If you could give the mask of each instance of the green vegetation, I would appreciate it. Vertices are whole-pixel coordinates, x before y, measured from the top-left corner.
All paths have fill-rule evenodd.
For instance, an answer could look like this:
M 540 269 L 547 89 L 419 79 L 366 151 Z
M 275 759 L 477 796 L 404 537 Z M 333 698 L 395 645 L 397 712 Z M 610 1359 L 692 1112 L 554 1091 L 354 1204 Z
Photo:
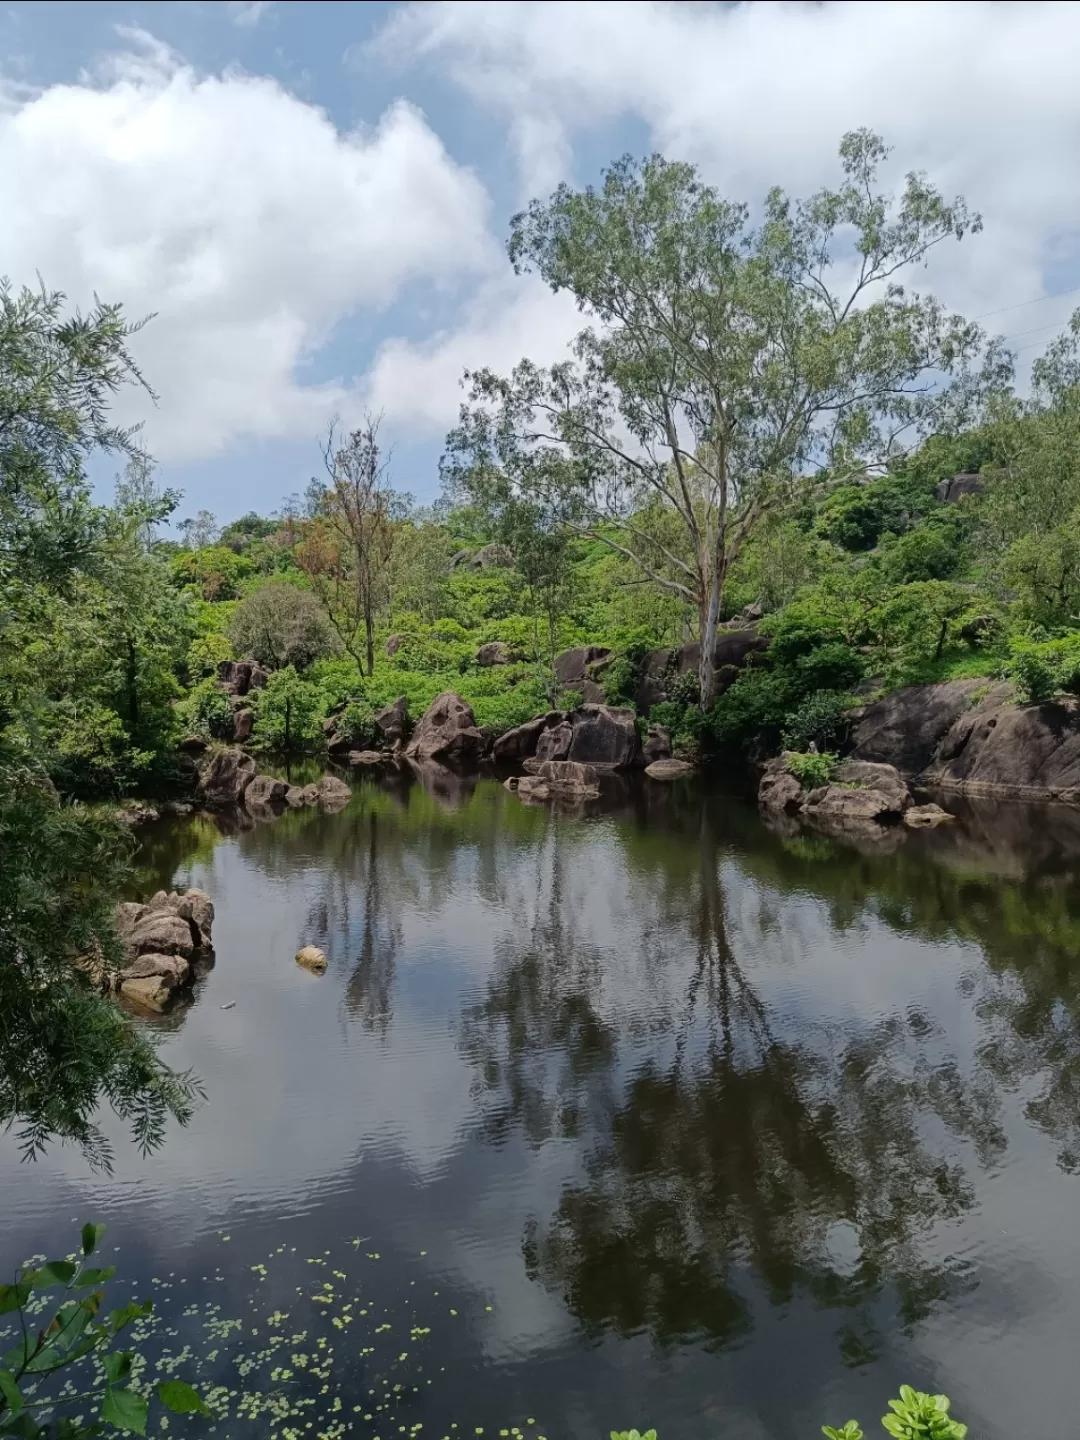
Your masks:
M 902 1385 L 898 1397 L 889 1401 L 890 1412 L 881 1419 L 882 1428 L 897 1440 L 964 1440 L 969 1428 L 949 1416 L 950 1402 L 947 1396 L 917 1392 L 907 1385 Z M 850 1420 L 842 1427 L 822 1426 L 822 1434 L 829 1440 L 864 1440 L 864 1432 L 856 1420 Z M 651 1429 L 641 1434 L 635 1429 L 627 1431 L 610 1431 L 610 1440 L 657 1440 L 657 1431 Z
M 23 1268 L 11 1285 L 0 1285 L 0 1315 L 15 1314 L 20 1336 L 18 1342 L 0 1357 L 0 1435 L 32 1440 L 55 1435 L 58 1440 L 76 1440 L 96 1434 L 121 1432 L 146 1436 L 151 1392 L 141 1373 L 146 1363 L 134 1350 L 119 1351 L 112 1344 L 126 1328 L 152 1314 L 152 1303 L 131 1302 L 103 1314 L 104 1288 L 115 1275 L 115 1267 L 88 1267 L 105 1227 L 88 1224 L 83 1227 L 79 1254 Z M 178 1415 L 211 1413 L 195 1389 L 183 1380 L 172 1378 L 158 1382 L 153 1392 L 166 1410 Z M 56 1289 L 65 1297 L 54 1310 L 49 1293 Z M 89 1409 L 94 1419 L 84 1418 Z
M 152 1144 L 167 1116 L 190 1109 L 190 1084 L 161 1070 L 147 1045 L 77 975 L 76 961 L 115 954 L 108 916 L 123 871 L 124 841 L 94 805 L 125 795 L 183 794 L 192 770 L 176 743 L 191 731 L 217 743 L 233 735 L 232 706 L 214 680 L 222 661 L 256 658 L 271 675 L 251 696 L 252 746 L 264 752 L 319 753 L 329 715 L 357 746 L 375 742 L 374 713 L 403 694 L 415 719 L 441 690 L 459 691 L 481 724 L 498 733 L 573 695 L 559 692 L 553 660 L 566 647 L 600 644 L 614 653 L 598 680 L 609 703 L 637 706 L 658 673 L 664 682 L 639 720 L 669 727 L 676 752 L 693 757 L 843 750 L 854 694 L 959 676 L 1010 677 L 1024 703 L 1080 692 L 1080 316 L 1034 366 L 1030 394 L 1017 393 L 1009 353 L 974 326 L 900 284 L 934 247 L 976 234 L 979 219 L 913 174 L 899 191 L 877 184 L 886 147 L 864 130 L 842 140 L 837 186 L 800 201 L 771 191 L 755 224 L 683 163 L 618 161 L 595 190 L 561 189 L 511 222 L 510 261 L 574 296 L 586 320 L 570 362 L 546 370 L 524 359 L 507 378 L 479 370 L 445 450 L 442 499 L 426 510 L 398 491 L 375 422 L 326 438 L 323 475 L 271 516 L 248 514 L 225 525 L 203 510 L 163 532 L 181 497 L 160 487 L 137 436 L 111 425 L 108 406 L 120 387 L 146 385 L 127 349 L 134 327 L 114 305 L 72 316 L 59 293 L 0 290 L 0 832 L 6 857 L 0 884 L 0 1124 L 19 1116 L 33 1151 L 50 1132 L 92 1143 L 93 1096 L 105 1093 Z M 747 610 L 768 642 L 741 666 L 713 665 L 713 637 Z M 112 505 L 94 501 L 86 466 L 107 453 L 122 466 Z M 656 657 L 702 637 L 698 662 Z M 958 500 L 939 482 L 978 471 Z M 62 1070 L 70 1103 L 50 1094 Z
M 787 756 L 787 763 L 792 773 L 799 781 L 803 788 L 809 790 L 829 783 L 835 774 L 837 763 L 837 755 L 830 753 L 811 752 L 807 753 L 789 752 Z

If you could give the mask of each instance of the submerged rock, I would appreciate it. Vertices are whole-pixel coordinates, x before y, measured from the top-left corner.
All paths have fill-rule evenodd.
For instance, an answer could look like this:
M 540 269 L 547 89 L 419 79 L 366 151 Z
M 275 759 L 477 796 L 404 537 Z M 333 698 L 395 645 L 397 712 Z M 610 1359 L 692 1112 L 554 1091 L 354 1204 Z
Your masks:
M 913 805 L 904 812 L 904 824 L 912 828 L 934 827 L 954 821 L 954 816 L 939 806 L 932 803 L 921 805 Z
M 297 964 L 314 974 L 322 974 L 326 971 L 328 962 L 325 953 L 319 948 L 313 945 L 308 945 L 296 952 L 295 959 Z
M 654 761 L 646 766 L 645 773 L 654 780 L 665 781 L 673 781 L 695 773 L 695 767 L 689 762 L 674 758 L 661 758 Z

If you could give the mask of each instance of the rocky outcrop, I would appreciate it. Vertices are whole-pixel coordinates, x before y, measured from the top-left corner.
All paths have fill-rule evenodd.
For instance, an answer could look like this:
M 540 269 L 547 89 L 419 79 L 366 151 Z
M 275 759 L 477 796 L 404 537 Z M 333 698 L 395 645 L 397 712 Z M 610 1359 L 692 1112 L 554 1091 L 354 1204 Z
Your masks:
M 977 472 L 964 472 L 941 480 L 936 487 L 935 492 L 937 500 L 953 504 L 964 496 L 981 493 L 983 486 L 982 476 Z
M 229 694 L 237 696 L 246 696 L 252 690 L 265 687 L 269 678 L 269 672 L 255 660 L 222 661 L 218 668 L 218 679 L 220 687 Z
M 331 812 L 339 810 L 349 803 L 352 793 L 350 787 L 336 776 L 325 776 L 319 781 L 310 784 L 301 788 L 298 799 L 303 806 L 316 806 Z M 285 797 L 286 803 L 295 804 L 295 801 L 290 802 L 288 797 L 291 792 L 287 791 Z
M 254 713 L 251 709 L 244 707 L 235 710 L 233 718 L 233 741 L 238 744 L 244 744 L 250 739 L 253 731 Z
M 564 715 L 559 711 L 550 711 L 506 732 L 493 742 L 492 757 L 497 764 L 517 764 L 536 755 L 539 742 L 546 731 L 561 723 Z
M 266 775 L 256 775 L 245 791 L 244 803 L 248 808 L 259 805 L 265 806 L 283 803 L 289 787 L 288 782 L 279 778 Z
M 649 725 L 642 755 L 643 762 L 647 769 L 651 764 L 668 759 L 672 753 L 670 732 L 667 727 L 660 725 Z
M 487 642 L 479 647 L 476 654 L 476 664 L 482 668 L 487 668 L 507 665 L 519 662 L 522 657 L 520 652 L 506 642 L 496 640 Z
M 571 741 L 565 759 L 615 769 L 628 769 L 640 764 L 642 750 L 634 711 L 597 704 L 585 704 L 569 714 L 568 721 L 571 731 Z
M 403 745 L 408 736 L 409 726 L 408 699 L 404 696 L 399 696 L 396 700 L 376 713 L 375 722 L 385 744 L 392 749 Z
M 613 652 L 607 647 L 593 645 L 577 647 L 562 653 L 556 657 L 553 663 L 555 677 L 562 692 L 579 691 L 586 703 L 602 703 L 605 698 L 601 677 L 613 659 Z
M 659 758 L 646 765 L 645 774 L 654 780 L 669 782 L 680 779 L 695 772 L 695 767 L 689 762 L 674 758 Z
M 490 543 L 474 553 L 468 561 L 468 568 L 474 571 L 492 568 L 512 568 L 515 562 L 514 554 L 507 546 L 496 543 Z
M 222 808 L 242 803 L 246 791 L 256 774 L 256 765 L 254 759 L 243 751 L 235 748 L 225 748 L 213 754 L 201 775 L 198 793 L 203 804 L 209 808 Z
M 865 761 L 851 761 L 840 764 L 828 783 L 807 790 L 790 768 L 790 756 L 786 753 L 767 763 L 759 788 L 758 796 L 760 808 L 774 816 L 787 815 L 827 832 L 840 833 L 898 823 L 913 804 L 909 789 L 893 766 Z
M 1064 697 L 1036 704 L 1016 704 L 1010 685 L 969 679 L 899 690 L 863 708 L 853 734 L 854 757 L 891 762 L 898 770 L 930 787 L 981 795 L 1080 803 L 1080 699 Z
M 394 634 L 388 637 L 384 648 L 387 658 L 393 658 L 398 652 L 405 641 L 406 636 L 402 634 Z
M 408 758 L 422 763 L 433 760 L 444 764 L 461 766 L 476 763 L 483 757 L 486 739 L 477 726 L 472 710 L 460 696 L 453 692 L 444 692 L 434 700 L 419 722 L 405 753 Z
M 599 796 L 599 773 L 594 766 L 567 760 L 542 761 L 536 774 L 508 778 L 504 783 L 506 788 L 516 792 L 523 798 L 541 800 L 564 794 L 576 798 L 595 798 Z
M 639 710 L 646 714 L 652 706 L 669 698 L 672 685 L 681 675 L 698 673 L 701 645 L 695 641 L 678 648 L 650 652 L 643 663 L 639 677 L 635 700 Z M 768 648 L 768 639 L 760 634 L 755 624 L 741 621 L 721 628 L 718 632 L 714 653 L 717 693 L 721 693 L 729 687 L 752 655 Z
M 211 937 L 215 908 L 206 893 L 193 887 L 184 893 L 158 891 L 147 904 L 124 902 L 116 907 L 114 919 L 125 957 L 121 969 L 114 979 L 115 987 L 124 998 L 143 1009 L 161 1010 L 175 991 L 190 984 L 196 975 L 196 966 L 212 959 Z

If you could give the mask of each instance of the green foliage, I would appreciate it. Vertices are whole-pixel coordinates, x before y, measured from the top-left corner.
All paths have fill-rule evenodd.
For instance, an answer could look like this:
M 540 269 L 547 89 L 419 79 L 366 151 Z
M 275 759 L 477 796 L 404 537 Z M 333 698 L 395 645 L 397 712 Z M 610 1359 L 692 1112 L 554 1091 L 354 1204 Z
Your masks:
M 334 654 L 340 647 L 322 608 L 311 592 L 282 579 L 271 579 L 248 595 L 235 607 L 228 621 L 228 639 L 235 654 L 245 658 L 253 658 L 272 670 L 289 667 L 304 669 L 317 660 Z
M 892 1413 L 882 1417 L 882 1426 L 896 1440 L 963 1440 L 967 1433 L 967 1427 L 949 1416 L 950 1402 L 947 1396 L 914 1391 L 909 1385 L 902 1385 L 898 1397 L 888 1401 Z
M 1014 682 L 1019 698 L 1027 704 L 1044 701 L 1061 692 L 1080 694 L 1080 630 L 1046 641 L 1016 640 L 1012 643 L 1009 656 L 1002 668 L 1002 673 Z
M 783 727 L 781 738 L 784 745 L 794 750 L 804 750 L 812 744 L 819 748 L 833 746 L 844 740 L 850 727 L 851 697 L 841 691 L 818 690 L 806 695 L 789 714 Z
M 374 748 L 380 742 L 380 732 L 375 722 L 375 710 L 363 700 L 351 700 L 337 718 L 336 733 L 347 740 L 354 749 Z
M 822 1434 L 829 1440 L 864 1440 L 864 1432 L 855 1420 L 849 1420 L 842 1427 L 822 1426 Z
M 800 654 L 795 661 L 795 667 L 799 675 L 801 684 L 811 691 L 831 690 L 836 691 L 848 690 L 862 679 L 865 672 L 865 659 L 849 645 L 839 640 L 832 640 Z
M 302 678 L 292 666 L 271 673 L 266 686 L 255 692 L 252 744 L 257 748 L 288 754 L 312 752 L 320 748 L 323 739 L 321 721 L 325 714 L 325 697 L 320 687 L 314 681 Z
M 225 661 L 234 658 L 232 643 L 224 634 L 213 632 L 197 636 L 189 646 L 187 654 L 187 668 L 190 676 L 198 678 L 216 674 L 220 665 Z
M 190 731 L 210 739 L 228 740 L 232 738 L 234 727 L 234 713 L 228 697 L 219 687 L 214 677 L 207 677 L 196 685 L 178 707 L 178 714 Z
M 805 790 L 810 790 L 829 783 L 835 774 L 838 756 L 829 752 L 814 753 L 802 753 L 793 751 L 787 753 L 785 757 L 789 768 Z
M 913 476 L 906 470 L 860 484 L 842 485 L 828 493 L 817 510 L 814 524 L 818 534 L 850 552 L 871 551 L 886 534 L 903 535 L 935 506 L 934 480 Z
M 0 1436 L 15 1436 L 22 1440 L 44 1440 L 53 1433 L 64 1440 L 81 1440 L 95 1434 L 117 1432 L 146 1436 L 151 1398 L 136 1380 L 136 1352 L 114 1348 L 117 1338 L 130 1324 L 150 1313 L 151 1303 L 129 1302 L 105 1314 L 103 1307 L 105 1288 L 115 1275 L 115 1266 L 89 1266 L 105 1227 L 88 1224 L 82 1230 L 79 1255 L 20 1270 L 12 1284 L 0 1285 L 0 1314 L 14 1314 L 22 1339 L 0 1358 Z M 194 1386 L 176 1378 L 157 1386 L 157 1399 L 171 1413 L 211 1415 Z M 40 1313 L 47 1292 L 60 1289 L 63 1297 L 49 1315 Z M 67 1413 L 75 1405 L 96 1411 L 97 1420 L 89 1423 Z M 82 1386 L 55 1386 L 64 1372 L 73 1372 Z

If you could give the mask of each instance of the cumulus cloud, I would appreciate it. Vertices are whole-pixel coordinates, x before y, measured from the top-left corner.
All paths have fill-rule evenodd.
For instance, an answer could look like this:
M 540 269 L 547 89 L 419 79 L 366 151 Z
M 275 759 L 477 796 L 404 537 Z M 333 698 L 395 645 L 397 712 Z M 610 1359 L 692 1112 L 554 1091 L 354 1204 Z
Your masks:
M 34 283 L 36 273 L 83 305 L 94 293 L 122 303 L 131 315 L 157 314 L 135 342 L 136 355 L 164 402 L 146 418 L 149 443 L 160 459 L 182 461 L 218 453 L 242 436 L 309 435 L 354 392 L 354 377 L 312 384 L 307 365 L 343 321 L 362 308 L 384 312 L 412 282 L 451 287 L 490 270 L 498 254 L 487 227 L 488 197 L 477 177 L 453 161 L 418 109 L 399 101 L 369 130 L 340 133 L 323 111 L 292 96 L 273 80 L 232 73 L 204 76 L 147 36 L 128 33 L 124 50 L 96 75 L 12 99 L 0 111 L 0 248 L 11 280 Z
M 436 66 L 478 103 L 499 115 L 518 158 L 523 194 L 544 193 L 557 179 L 572 178 L 576 139 L 587 130 L 632 118 L 647 125 L 652 145 L 670 156 L 691 159 L 731 196 L 753 201 L 777 183 L 799 194 L 836 179 L 838 138 L 848 129 L 870 125 L 895 147 L 896 179 L 908 168 L 925 169 L 948 194 L 962 192 L 985 216 L 985 234 L 937 253 L 928 280 L 948 302 L 977 315 L 1076 283 L 1080 230 L 1080 187 L 1074 160 L 1080 135 L 1080 95 L 1072 81 L 1072 59 L 1080 42 L 1080 7 L 1047 3 L 761 3 L 733 5 L 638 3 L 504 3 L 443 0 L 402 7 L 375 42 L 381 55 Z M 1040 345 L 1037 326 L 1049 332 L 1074 303 L 1072 299 L 1003 317 L 1002 330 L 1024 332 L 1018 346 Z

